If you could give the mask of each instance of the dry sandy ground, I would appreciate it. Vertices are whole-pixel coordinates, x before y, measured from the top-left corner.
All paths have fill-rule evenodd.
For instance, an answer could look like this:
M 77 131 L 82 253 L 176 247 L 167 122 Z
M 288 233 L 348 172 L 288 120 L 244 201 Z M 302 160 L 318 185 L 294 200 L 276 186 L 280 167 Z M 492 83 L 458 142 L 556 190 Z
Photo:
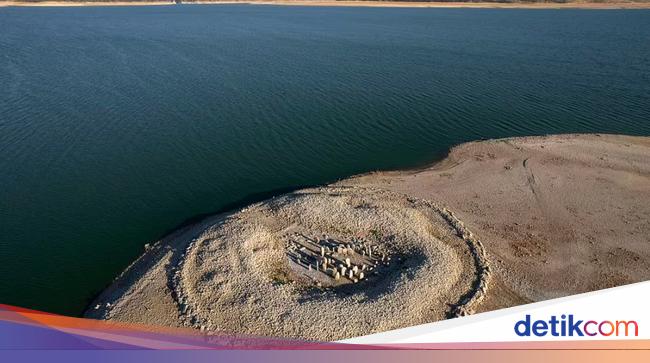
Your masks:
M 451 2 L 371 1 L 301 0 L 261 0 L 223 1 L 213 0 L 188 2 L 183 4 L 244 4 L 267 5 L 312 6 L 336 6 L 359 7 L 406 7 L 429 8 L 511 8 L 544 9 L 578 8 L 587 9 L 650 9 L 650 1 L 629 2 L 622 1 L 600 2 L 578 1 L 566 3 L 536 3 L 526 2 L 516 3 L 472 2 Z M 53 7 L 70 6 L 127 6 L 150 5 L 174 5 L 174 1 L 117 1 L 113 2 L 93 1 L 41 1 L 37 2 L 9 1 L 0 0 L 0 7 L 7 6 L 49 6 Z
M 175 326 L 188 326 L 211 331 L 334 340 L 432 321 L 478 311 L 485 311 L 650 279 L 650 138 L 607 135 L 565 135 L 559 136 L 501 139 L 463 144 L 451 150 L 447 158 L 427 168 L 419 170 L 372 173 L 344 180 L 329 187 L 299 191 L 263 202 L 233 213 L 210 217 L 178 231 L 153 245 L 98 298 L 85 315 L 92 318 Z M 273 280 L 275 264 L 283 260 L 283 236 L 291 231 L 356 235 L 372 228 L 380 231 L 386 242 L 406 260 L 405 269 L 343 292 L 306 289 L 298 283 L 280 284 Z
M 453 149 L 445 160 L 427 169 L 416 171 L 376 173 L 355 178 L 342 183 L 375 186 L 438 202 L 453 211 L 469 228 L 480 236 L 492 261 L 497 280 L 480 309 L 489 310 L 636 282 L 650 279 L 650 138 L 607 135 L 566 135 L 558 136 L 505 139 L 464 144 Z

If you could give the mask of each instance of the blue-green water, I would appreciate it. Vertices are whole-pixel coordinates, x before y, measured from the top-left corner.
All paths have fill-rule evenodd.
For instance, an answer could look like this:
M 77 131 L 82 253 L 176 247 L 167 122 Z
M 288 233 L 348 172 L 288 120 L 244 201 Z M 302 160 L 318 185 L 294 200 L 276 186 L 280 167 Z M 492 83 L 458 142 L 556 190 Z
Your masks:
M 650 135 L 650 11 L 626 11 L 331 8 L 252 6 L 182 6 L 172 7 L 82 8 L 0 8 L 0 302 L 67 314 L 78 314 L 87 302 L 142 251 L 142 245 L 155 240 L 191 217 L 232 207 L 234 203 L 259 198 L 261 193 L 326 182 L 370 170 L 417 166 L 443 156 L 451 145 L 474 139 L 551 133 L 598 132 Z

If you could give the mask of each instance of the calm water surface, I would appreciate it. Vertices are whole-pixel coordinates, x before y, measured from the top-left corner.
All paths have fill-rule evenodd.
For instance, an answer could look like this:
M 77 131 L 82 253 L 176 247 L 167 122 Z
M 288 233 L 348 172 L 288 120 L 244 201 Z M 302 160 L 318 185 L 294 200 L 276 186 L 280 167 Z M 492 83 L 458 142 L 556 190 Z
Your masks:
M 650 135 L 650 11 L 329 8 L 253 6 L 104 7 L 100 8 L 0 8 L 0 302 L 67 314 L 79 314 L 88 301 L 153 241 L 195 215 L 220 211 L 243 201 L 260 198 L 263 193 L 326 182 L 364 171 L 418 166 L 442 156 L 450 146 L 470 139 L 573 132 L 601 132 Z

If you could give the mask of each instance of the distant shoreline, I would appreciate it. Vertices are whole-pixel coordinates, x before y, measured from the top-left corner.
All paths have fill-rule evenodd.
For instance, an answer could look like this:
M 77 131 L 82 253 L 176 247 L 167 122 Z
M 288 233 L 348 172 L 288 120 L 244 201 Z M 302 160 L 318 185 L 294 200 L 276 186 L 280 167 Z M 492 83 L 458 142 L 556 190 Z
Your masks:
M 327 6 L 350 7 L 393 7 L 416 8 L 488 8 L 511 9 L 650 9 L 650 2 L 613 2 L 609 3 L 587 2 L 553 3 L 504 3 L 482 2 L 411 2 L 389 1 L 355 1 L 315 0 L 262 0 L 224 1 L 220 0 L 212 1 L 206 1 L 184 2 L 183 5 L 206 5 L 210 4 L 215 5 L 236 4 L 259 5 L 300 6 Z M 71 7 L 94 6 L 164 6 L 175 5 L 175 1 L 118 1 L 114 2 L 94 1 L 90 2 L 84 1 L 42 1 L 36 2 L 14 1 L 0 1 L 0 7 Z

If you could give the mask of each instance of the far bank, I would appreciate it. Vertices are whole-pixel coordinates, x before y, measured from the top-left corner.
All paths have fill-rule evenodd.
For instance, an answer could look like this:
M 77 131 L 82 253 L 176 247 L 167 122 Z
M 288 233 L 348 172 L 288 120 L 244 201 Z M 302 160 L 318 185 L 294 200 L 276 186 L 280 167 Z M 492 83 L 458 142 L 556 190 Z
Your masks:
M 148 1 L 143 1 L 0 1 L 0 7 L 14 6 L 19 7 L 72 7 L 95 6 L 161 6 L 184 5 L 220 5 L 235 4 L 295 6 L 342 7 L 377 7 L 408 8 L 482 8 L 505 9 L 650 9 L 650 2 L 646 1 L 630 2 L 591 2 L 587 1 L 563 2 L 454 2 L 400 1 L 360 1 L 310 0 L 278 0 L 208 1 Z

